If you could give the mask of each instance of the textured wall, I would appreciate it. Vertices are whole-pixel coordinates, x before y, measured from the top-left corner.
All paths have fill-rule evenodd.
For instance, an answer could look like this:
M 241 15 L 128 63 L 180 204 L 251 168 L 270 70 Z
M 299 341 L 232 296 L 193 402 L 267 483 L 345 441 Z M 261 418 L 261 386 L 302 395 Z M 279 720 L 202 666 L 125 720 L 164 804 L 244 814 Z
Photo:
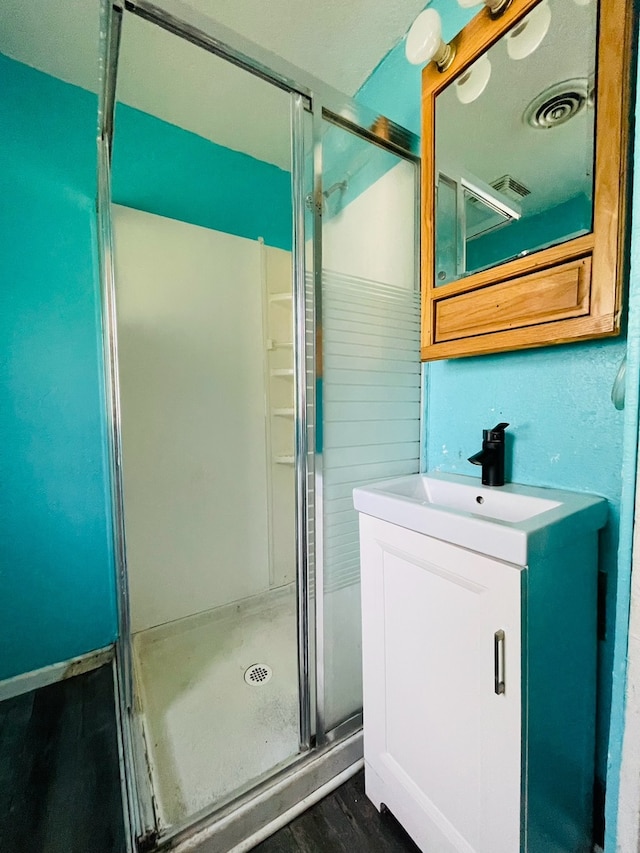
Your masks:
M 614 647 L 611 727 L 609 746 L 609 771 L 607 783 L 605 848 L 607 852 L 631 850 L 637 848 L 640 817 L 640 696 L 638 689 L 640 674 L 640 574 L 637 555 L 640 538 L 636 516 L 638 441 L 638 406 L 640 391 L 640 188 L 636 181 L 633 191 L 630 250 L 631 258 L 628 306 L 628 358 L 626 378 L 625 429 L 623 448 L 620 542 L 618 558 L 617 614 Z M 640 142 L 640 126 L 635 126 L 635 148 L 637 152 Z M 636 116 L 640 105 L 640 93 L 636 87 Z
M 0 405 L 1 467 L 0 530 L 0 679 L 74 656 L 110 643 L 116 634 L 114 580 L 106 494 L 104 429 L 99 346 L 98 294 L 94 227 L 96 98 L 0 56 L 0 268 L 2 279 L 0 326 L 4 386 Z

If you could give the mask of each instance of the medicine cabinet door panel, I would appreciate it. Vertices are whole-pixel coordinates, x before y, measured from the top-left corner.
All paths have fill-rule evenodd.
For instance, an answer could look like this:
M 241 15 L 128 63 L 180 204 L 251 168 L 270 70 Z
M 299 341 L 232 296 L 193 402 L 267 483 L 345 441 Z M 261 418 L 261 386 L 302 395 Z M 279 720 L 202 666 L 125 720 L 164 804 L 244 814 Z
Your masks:
M 365 760 L 382 784 L 384 795 L 380 797 L 424 850 L 440 853 L 515 853 L 520 850 L 521 711 L 520 649 L 521 570 L 372 518 L 361 516 L 365 701 Z

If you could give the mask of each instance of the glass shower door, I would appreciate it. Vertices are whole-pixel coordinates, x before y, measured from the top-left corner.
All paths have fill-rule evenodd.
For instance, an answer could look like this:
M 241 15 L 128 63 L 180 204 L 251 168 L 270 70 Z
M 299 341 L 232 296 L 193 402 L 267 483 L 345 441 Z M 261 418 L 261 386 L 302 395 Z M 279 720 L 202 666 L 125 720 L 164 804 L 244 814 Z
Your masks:
M 134 13 L 125 12 L 120 50 L 112 168 L 112 197 L 123 506 L 131 629 L 139 780 L 152 783 L 156 828 L 165 837 L 249 791 L 295 759 L 310 744 L 301 704 L 299 642 L 307 644 L 299 615 L 296 478 L 299 351 L 292 236 L 305 243 L 293 226 L 291 121 L 301 112 L 292 95 Z
M 323 730 L 329 732 L 360 713 L 362 705 L 359 520 L 352 504 L 352 491 L 355 486 L 394 476 L 416 473 L 419 467 L 420 372 L 419 341 L 420 309 L 417 279 L 415 210 L 417 167 L 414 161 L 404 159 L 325 119 L 323 130 L 322 280 L 318 316 L 322 368 L 318 383 L 321 417 L 316 459 L 319 496 L 318 531 L 318 617 L 322 625 L 318 711 Z

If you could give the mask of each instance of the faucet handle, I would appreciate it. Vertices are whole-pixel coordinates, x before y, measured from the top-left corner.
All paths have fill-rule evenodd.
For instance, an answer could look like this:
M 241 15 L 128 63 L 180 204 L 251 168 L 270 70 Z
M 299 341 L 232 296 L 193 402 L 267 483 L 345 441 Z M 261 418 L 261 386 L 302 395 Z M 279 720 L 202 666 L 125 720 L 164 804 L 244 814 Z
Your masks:
M 507 423 L 498 423 L 493 429 L 484 431 L 485 435 L 485 440 L 494 441 L 504 441 L 504 430 L 510 425 Z

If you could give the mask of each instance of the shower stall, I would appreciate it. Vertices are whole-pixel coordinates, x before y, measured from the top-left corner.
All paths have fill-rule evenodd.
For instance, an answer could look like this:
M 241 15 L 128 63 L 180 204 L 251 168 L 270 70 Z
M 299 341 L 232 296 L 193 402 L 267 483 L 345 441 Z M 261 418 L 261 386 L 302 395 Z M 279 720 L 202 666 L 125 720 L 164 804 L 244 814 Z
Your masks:
M 246 850 L 358 769 L 362 758 L 362 714 L 358 521 L 350 499 L 354 485 L 419 471 L 421 383 L 419 341 L 417 138 L 176 0 L 128 0 L 124 5 L 102 0 L 102 55 L 98 150 L 98 215 L 114 536 L 118 577 L 120 634 L 117 646 L 117 679 L 123 779 L 131 849 Z

